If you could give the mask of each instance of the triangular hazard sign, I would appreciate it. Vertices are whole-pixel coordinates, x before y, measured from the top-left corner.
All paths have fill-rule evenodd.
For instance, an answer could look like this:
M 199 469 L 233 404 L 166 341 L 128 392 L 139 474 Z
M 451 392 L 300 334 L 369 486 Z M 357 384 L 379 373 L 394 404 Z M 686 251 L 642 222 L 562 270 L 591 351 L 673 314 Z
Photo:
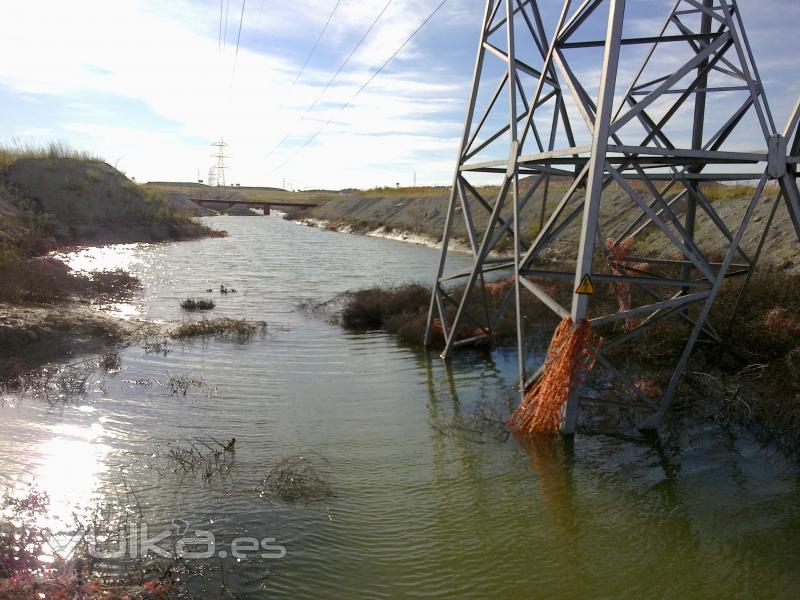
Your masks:
M 590 277 L 587 273 L 582 279 L 579 285 L 575 291 L 576 294 L 582 294 L 589 295 L 594 294 L 594 286 Z

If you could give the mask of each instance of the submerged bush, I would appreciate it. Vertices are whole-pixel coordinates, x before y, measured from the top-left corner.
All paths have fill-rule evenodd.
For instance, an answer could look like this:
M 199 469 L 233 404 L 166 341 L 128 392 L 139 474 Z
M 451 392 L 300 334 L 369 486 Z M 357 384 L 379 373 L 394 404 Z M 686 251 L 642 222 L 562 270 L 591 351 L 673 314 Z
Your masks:
M 421 346 L 423 342 L 431 296 L 431 287 L 413 283 L 390 288 L 371 288 L 355 292 L 348 295 L 341 313 L 341 323 L 345 328 L 356 330 L 383 329 L 398 336 L 399 341 L 407 344 Z M 455 338 L 460 339 L 476 337 L 485 334 L 480 325 L 486 322 L 486 309 L 492 315 L 499 309 L 512 285 L 510 278 L 485 284 L 485 293 L 473 294 L 465 309 L 464 318 Z M 514 310 L 510 305 L 494 326 L 491 337 L 483 340 L 484 344 L 509 344 L 515 341 L 516 330 Z M 526 294 L 523 304 L 524 318 L 545 323 L 556 323 L 552 313 L 537 300 Z M 433 325 L 431 345 L 436 348 L 445 345 L 442 324 L 436 319 Z M 452 322 L 458 307 L 452 303 L 445 303 L 445 311 L 448 322 Z M 454 299 L 458 300 L 463 292 L 463 287 L 453 289 Z M 552 293 L 557 294 L 560 290 L 553 288 Z
M 302 456 L 286 456 L 277 460 L 267 473 L 261 484 L 260 495 L 264 497 L 277 497 L 285 502 L 292 503 L 300 502 L 309 503 L 326 499 L 334 495 L 329 484 L 323 477 L 309 458 Z
M 87 277 L 87 289 L 93 297 L 103 301 L 118 301 L 128 299 L 137 290 L 141 288 L 141 281 L 136 277 L 128 273 L 121 269 L 96 272 Z
M 213 300 L 201 298 L 188 298 L 180 302 L 181 308 L 188 311 L 210 310 L 215 308 L 215 303 Z
M 372 288 L 358 291 L 351 295 L 348 299 L 341 314 L 342 325 L 350 329 L 359 330 L 378 329 L 386 326 L 388 321 L 402 315 L 409 318 L 427 310 L 430 300 L 431 288 L 418 284 L 410 284 L 404 286 L 389 288 Z

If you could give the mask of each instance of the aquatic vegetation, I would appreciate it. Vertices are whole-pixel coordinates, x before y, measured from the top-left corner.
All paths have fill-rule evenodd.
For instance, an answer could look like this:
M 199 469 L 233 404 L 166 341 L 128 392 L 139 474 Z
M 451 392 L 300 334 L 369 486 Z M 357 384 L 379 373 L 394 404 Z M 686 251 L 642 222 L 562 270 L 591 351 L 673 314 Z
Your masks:
M 58 367 L 50 367 L 36 371 L 31 371 L 18 375 L 15 380 L 11 382 L 13 388 L 25 396 L 43 400 L 52 405 L 80 400 L 88 394 L 92 386 L 91 377 L 97 365 L 97 359 L 90 360 Z
M 104 301 L 120 301 L 128 299 L 132 296 L 134 292 L 141 288 L 141 281 L 135 276 L 121 269 L 94 272 L 89 276 L 84 276 L 87 280 L 87 291 L 95 298 Z
M 146 354 L 161 354 L 166 357 L 171 350 L 168 340 L 162 339 L 155 339 L 153 340 L 148 340 L 144 343 L 143 348 Z
M 106 371 L 115 371 L 120 369 L 121 364 L 121 360 L 120 356 L 118 352 L 113 352 L 108 354 L 101 357 L 98 361 L 98 367 Z
M 232 438 L 225 444 L 212 438 L 206 441 L 199 438 L 191 439 L 185 438 L 186 444 L 169 445 L 163 453 L 163 458 L 168 469 L 174 473 L 179 472 L 200 472 L 205 480 L 215 475 L 223 474 L 229 471 L 233 465 L 232 460 L 236 452 L 236 438 Z
M 358 331 L 373 329 L 383 329 L 396 335 L 401 342 L 412 345 L 422 346 L 430 301 L 431 287 L 416 283 L 387 288 L 370 288 L 346 294 L 340 318 L 343 327 Z M 458 340 L 484 333 L 478 330 L 478 323 L 485 322 L 485 310 L 482 303 L 477 301 L 479 294 L 472 296 L 466 308 L 464 325 L 457 333 Z M 516 330 L 513 308 L 506 311 L 500 320 L 495 323 L 491 338 L 483 340 L 484 345 L 500 345 L 511 344 L 516 341 Z M 545 325 L 554 324 L 558 321 L 543 304 L 526 296 L 523 305 L 524 319 Z M 503 303 L 512 285 L 510 278 L 484 284 L 490 313 L 494 313 Z M 444 337 L 441 325 L 435 322 L 431 344 L 435 348 L 444 347 Z M 448 303 L 445 307 L 447 317 L 451 322 L 457 307 Z M 564 292 L 565 290 L 549 290 L 555 293 Z
M 180 305 L 183 310 L 190 311 L 198 311 L 211 310 L 216 306 L 213 300 L 202 298 L 188 298 L 180 302 Z
M 107 550 L 110 554 L 119 548 L 128 548 L 135 539 L 137 528 L 145 519 L 137 494 L 123 480 L 124 492 L 108 500 L 106 505 L 93 507 L 82 519 L 75 515 L 75 523 L 68 525 L 71 541 L 66 552 L 50 529 L 38 524 L 47 521 L 50 499 L 33 488 L 15 496 L 6 490 L 0 502 L 0 573 L 0 598 L 18 600 L 62 599 L 67 600 L 148 600 L 172 598 L 191 598 L 185 587 L 188 577 L 201 570 L 200 565 L 192 566 L 176 554 L 175 545 L 182 535 L 181 531 L 173 531 L 173 536 L 161 542 L 172 545 L 170 559 L 149 554 L 129 556 L 121 560 L 101 558 Z
M 347 328 L 357 330 L 377 329 L 387 325 L 388 321 L 400 315 L 412 316 L 420 312 L 424 308 L 426 311 L 430 301 L 430 287 L 419 284 L 410 284 L 392 288 L 371 288 L 358 291 L 349 295 L 341 314 L 342 325 Z
M 252 321 L 245 319 L 218 318 L 220 319 L 205 319 L 181 323 L 171 334 L 171 338 L 179 340 L 186 340 L 194 338 L 212 337 L 221 338 L 231 338 L 240 341 L 247 341 L 258 333 L 266 331 L 267 325 L 266 321 Z
M 279 458 L 268 471 L 261 484 L 259 492 L 261 497 L 268 498 L 275 497 L 287 503 L 293 503 L 302 502 L 307 504 L 333 497 L 333 492 L 328 482 L 320 473 L 312 461 L 307 456 L 298 455 Z
M 193 379 L 186 376 L 171 376 L 166 383 L 170 396 L 177 397 L 186 397 L 191 387 L 201 388 L 205 385 L 202 381 Z

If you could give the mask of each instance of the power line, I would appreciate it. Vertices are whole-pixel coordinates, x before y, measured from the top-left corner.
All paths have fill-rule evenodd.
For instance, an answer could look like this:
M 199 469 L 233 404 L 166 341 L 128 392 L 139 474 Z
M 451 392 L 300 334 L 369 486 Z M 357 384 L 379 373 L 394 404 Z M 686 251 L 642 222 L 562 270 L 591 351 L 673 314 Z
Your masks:
M 230 1 L 231 0 L 226 0 L 225 21 L 224 27 L 223 46 L 224 47 L 226 46 L 228 26 L 229 7 Z
M 220 0 L 220 11 L 219 30 L 218 43 L 218 47 L 221 51 L 222 45 L 222 32 L 223 14 L 223 10 L 224 0 Z
M 240 18 L 240 23 L 237 38 L 236 49 L 235 56 L 239 57 L 238 56 L 239 45 L 241 36 L 243 20 L 244 12 L 245 10 L 246 0 L 242 0 L 242 8 Z
M 278 109 L 281 110 L 285 104 L 287 98 L 295 86 L 300 77 L 304 71 L 319 42 L 327 29 L 331 21 L 341 2 L 341 0 L 337 0 L 337 1 L 328 17 L 326 22 L 316 39 L 301 68 L 294 79 L 289 89 L 284 95 L 282 102 Z M 288 137 L 289 133 L 287 132 L 283 137 L 269 152 L 265 157 L 268 158 L 279 148 Z
M 346 103 L 341 106 L 337 111 L 334 116 L 336 116 L 352 104 L 352 103 L 363 91 L 404 48 L 449 0 L 442 0 L 439 4 L 399 47 L 365 82 Z M 329 125 L 333 122 L 334 117 L 332 117 L 313 134 L 291 155 L 287 158 L 270 173 L 273 173 L 281 168 L 296 156 L 324 130 Z
M 393 0 L 389 0 L 383 8 L 378 14 L 371 24 L 351 51 L 343 63 L 339 67 L 320 93 L 308 108 L 303 112 L 302 119 L 313 109 L 341 72 L 364 41 L 388 8 L 392 4 Z M 281 139 L 269 152 L 266 156 L 265 160 L 269 158 L 274 152 L 278 150 L 289 137 L 288 131 Z M 284 107 L 282 103 L 280 108 Z
M 388 8 L 392 4 L 393 0 L 389 0 L 387 2 L 366 31 L 344 61 L 337 70 L 311 105 L 308 107 L 304 114 L 308 114 L 316 105 L 338 76 L 362 44 Z
M 317 37 L 302 66 L 295 78 L 289 91 L 290 93 L 301 76 L 329 25 L 341 2 L 341 0 L 337 0 L 337 1 L 333 9 L 329 15 L 325 24 Z

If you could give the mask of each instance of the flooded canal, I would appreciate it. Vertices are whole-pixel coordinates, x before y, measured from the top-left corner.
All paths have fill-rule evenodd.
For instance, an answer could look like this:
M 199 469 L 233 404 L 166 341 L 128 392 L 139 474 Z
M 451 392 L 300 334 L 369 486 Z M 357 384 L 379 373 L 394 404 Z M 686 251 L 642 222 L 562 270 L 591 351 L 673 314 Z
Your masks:
M 389 240 L 346 235 L 304 227 L 276 218 L 221 217 L 209 219 L 214 227 L 229 230 L 230 237 L 169 244 L 90 249 L 67 257 L 75 269 L 123 268 L 140 277 L 145 288 L 132 307 L 118 307 L 120 314 L 164 321 L 185 319 L 178 301 L 212 289 L 217 308 L 210 314 L 266 320 L 268 330 L 245 344 L 232 340 L 172 342 L 161 353 L 138 343 L 122 351 L 118 370 L 91 372 L 81 392 L 52 403 L 6 394 L 0 407 L 0 486 L 18 491 L 39 489 L 51 499 L 50 526 L 64 528 L 93 507 L 114 500 L 117 510 L 140 511 L 152 533 L 184 523 L 214 533 L 218 546 L 189 587 L 201 597 L 219 597 L 223 576 L 227 590 L 242 598 L 701 598 L 800 598 L 800 475 L 782 456 L 747 439 L 731 439 L 715 429 L 692 431 L 661 452 L 649 445 L 601 436 L 576 436 L 572 445 L 523 449 L 513 440 L 470 431 L 471 416 L 505 401 L 514 379 L 515 359 L 499 351 L 490 356 L 463 352 L 446 368 L 439 358 L 400 345 L 383 333 L 351 334 L 301 306 L 369 285 L 431 280 L 439 253 L 433 249 Z M 315 464 L 332 494 L 309 504 L 264 495 L 263 481 L 276 459 L 299 455 Z M 162 468 L 157 460 L 164 450 L 193 439 L 227 441 L 235 437 L 235 453 L 224 454 L 225 466 L 210 473 Z M 231 555 L 230 541 L 241 536 L 269 539 L 286 551 L 240 559 Z M 220 284 L 238 293 L 218 294 Z

